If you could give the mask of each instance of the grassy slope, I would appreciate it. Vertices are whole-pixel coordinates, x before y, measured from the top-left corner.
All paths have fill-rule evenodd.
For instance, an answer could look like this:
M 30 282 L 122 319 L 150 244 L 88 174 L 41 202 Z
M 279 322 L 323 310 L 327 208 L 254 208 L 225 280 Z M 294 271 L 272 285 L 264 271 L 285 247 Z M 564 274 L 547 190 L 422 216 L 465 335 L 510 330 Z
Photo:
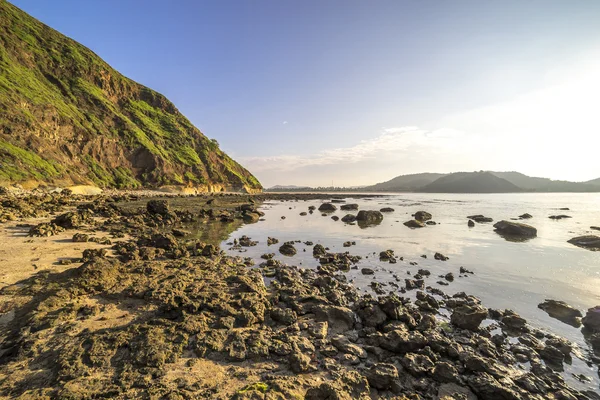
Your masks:
M 121 75 L 88 49 L 36 20 L 4 0 L 0 0 L 0 181 L 21 181 L 25 180 L 86 182 L 91 181 L 101 186 L 131 187 L 170 184 L 205 185 L 218 184 L 226 186 L 260 188 L 260 183 L 246 170 L 220 150 L 216 141 L 209 140 L 196 128 L 163 96 Z

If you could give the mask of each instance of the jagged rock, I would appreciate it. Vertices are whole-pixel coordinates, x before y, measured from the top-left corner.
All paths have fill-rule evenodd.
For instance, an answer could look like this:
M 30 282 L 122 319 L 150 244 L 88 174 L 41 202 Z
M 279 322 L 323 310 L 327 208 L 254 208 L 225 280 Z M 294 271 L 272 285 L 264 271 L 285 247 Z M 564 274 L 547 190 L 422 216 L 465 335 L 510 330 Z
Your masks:
M 538 307 L 548 313 L 552 317 L 572 326 L 577 327 L 581 326 L 581 318 L 583 317 L 582 313 L 578 310 L 567 304 L 566 302 L 548 299 L 547 298 L 544 302 L 539 304 Z
M 67 229 L 72 229 L 79 228 L 83 226 L 88 223 L 92 222 L 92 212 L 88 210 L 79 210 L 75 212 L 69 212 L 59 215 L 50 222 Z
M 440 253 L 436 252 L 434 256 L 434 259 L 444 261 L 450 260 L 448 259 L 450 258 Z
M 527 321 L 512 310 L 506 310 L 503 315 L 501 319 L 502 324 L 511 330 L 516 331 L 526 331 L 526 325 Z
M 29 229 L 28 236 L 33 237 L 46 237 L 53 236 L 65 230 L 64 228 L 53 223 L 41 223 Z
M 356 320 L 354 312 L 348 308 L 339 306 L 320 305 L 313 307 L 312 311 L 315 315 L 315 320 L 319 322 L 328 322 L 329 329 L 330 333 L 335 334 L 344 333 L 353 328 Z
M 310 370 L 310 357 L 300 352 L 297 352 L 290 355 L 289 359 L 290 369 L 295 373 L 302 373 L 306 372 Z
M 402 223 L 406 226 L 410 228 L 421 228 L 426 226 L 427 225 L 422 222 L 417 220 L 412 220 Z
M 432 219 L 432 215 L 429 213 L 425 211 L 418 211 L 413 215 L 415 219 L 415 220 L 423 222 L 427 221 L 431 219 Z
M 270 313 L 272 319 L 285 325 L 291 325 L 297 322 L 297 314 L 292 309 L 286 308 L 274 307 Z
M 267 240 L 267 244 L 268 246 L 279 243 L 279 240 L 275 238 L 271 237 L 268 237 Z
M 459 327 L 460 328 L 474 331 L 477 330 L 482 321 L 486 318 L 488 313 L 486 308 L 479 305 L 470 306 L 465 304 L 454 309 L 451 318 L 451 323 Z
M 600 306 L 596 306 L 588 309 L 585 316 L 582 320 L 582 322 L 585 328 L 593 332 L 600 332 Z
M 403 354 L 417 351 L 423 348 L 427 345 L 427 341 L 421 333 L 413 331 L 409 332 L 397 329 L 386 333 L 381 339 L 380 347 L 393 352 Z
M 318 210 L 322 212 L 333 212 L 337 210 L 337 208 L 334 204 L 328 203 L 324 203 L 319 206 Z
M 567 241 L 576 246 L 591 250 L 596 251 L 600 250 L 600 236 L 592 235 L 586 235 L 582 236 L 578 236 Z
M 429 357 L 425 355 L 413 353 L 406 353 L 402 360 L 403 367 L 410 373 L 414 376 L 422 376 L 427 374 L 434 368 L 434 364 Z
M 448 362 L 437 362 L 432 372 L 432 376 L 435 381 L 442 383 L 454 383 L 459 382 L 459 377 L 457 369 L 453 365 Z
M 319 244 L 316 244 L 313 248 L 313 257 L 318 257 L 322 256 L 326 254 L 326 251 L 323 245 Z
M 384 390 L 390 389 L 394 381 L 399 377 L 397 368 L 393 364 L 383 363 L 375 363 L 365 374 L 366 378 L 371 386 L 377 389 Z
M 537 236 L 537 229 L 529 225 L 524 224 L 510 221 L 502 220 L 493 225 L 497 233 L 504 235 L 510 236 L 529 237 L 533 237 Z
M 351 354 L 359 358 L 363 359 L 367 359 L 367 352 L 361 347 L 355 344 L 351 343 L 347 337 L 343 335 L 336 335 L 331 339 L 331 343 L 340 351 L 347 354 Z
M 170 209 L 169 204 L 167 200 L 151 200 L 147 202 L 146 207 L 147 211 L 149 214 L 153 214 L 166 215 L 170 213 Z

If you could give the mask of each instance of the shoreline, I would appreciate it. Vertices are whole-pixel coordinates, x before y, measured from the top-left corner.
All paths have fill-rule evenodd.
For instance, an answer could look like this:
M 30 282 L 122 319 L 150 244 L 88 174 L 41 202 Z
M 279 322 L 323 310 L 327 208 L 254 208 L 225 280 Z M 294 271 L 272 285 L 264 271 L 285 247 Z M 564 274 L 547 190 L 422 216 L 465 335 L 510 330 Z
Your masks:
M 329 392 L 344 398 L 387 398 L 418 395 L 424 398 L 438 398 L 455 393 L 482 398 L 600 398 L 571 389 L 547 364 L 561 365 L 572 354 L 568 343 L 528 327 L 524 319 L 512 314 L 496 315 L 494 330 L 480 325 L 490 314 L 475 297 L 464 295 L 451 297 L 423 287 L 416 302 L 390 295 L 377 297 L 361 294 L 345 281 L 343 272 L 352 262 L 339 253 L 329 255 L 333 261 L 313 270 L 274 264 L 269 267 L 274 280 L 266 287 L 259 269 L 248 269 L 243 258 L 226 256 L 214 244 L 188 239 L 187 228 L 192 222 L 221 231 L 253 221 L 261 201 L 278 200 L 331 199 L 340 194 L 262 194 L 248 195 L 163 196 L 169 203 L 131 195 L 85 197 L 55 194 L 41 205 L 39 198 L 24 197 L 16 218 L 36 216 L 44 223 L 69 209 L 76 214 L 65 220 L 69 226 L 55 237 L 65 239 L 77 232 L 110 237 L 111 245 L 75 243 L 80 249 L 92 249 L 70 268 L 37 272 L 0 289 L 3 298 L 12 297 L 14 318 L 8 329 L 0 328 L 0 370 L 6 377 L 0 379 L 0 395 L 38 395 L 84 397 L 106 391 L 116 397 L 142 397 L 147 394 L 213 398 L 327 398 Z M 520 342 L 517 349 L 503 334 L 516 331 Z M 440 309 L 456 315 L 450 323 L 438 313 Z M 525 360 L 533 366 L 530 373 L 517 366 Z M 114 254 L 101 251 L 111 246 Z M 32 238 L 38 244 L 43 238 Z M 71 248 L 74 254 L 83 250 Z

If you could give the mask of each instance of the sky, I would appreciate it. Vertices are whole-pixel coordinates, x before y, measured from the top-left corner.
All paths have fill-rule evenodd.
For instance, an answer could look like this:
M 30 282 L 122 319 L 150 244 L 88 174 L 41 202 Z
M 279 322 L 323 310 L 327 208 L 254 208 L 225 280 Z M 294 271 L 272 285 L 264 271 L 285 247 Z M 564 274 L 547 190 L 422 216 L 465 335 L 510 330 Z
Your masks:
M 579 181 L 600 178 L 600 0 L 561 1 L 547 0 L 484 1 L 342 0 L 114 0 L 92 1 L 70 0 L 12 0 L 15 5 L 59 31 L 90 48 L 121 73 L 166 95 L 208 137 L 217 139 L 222 149 L 256 175 L 263 185 L 355 186 L 383 182 L 401 174 L 484 170 L 517 171 L 534 176 Z

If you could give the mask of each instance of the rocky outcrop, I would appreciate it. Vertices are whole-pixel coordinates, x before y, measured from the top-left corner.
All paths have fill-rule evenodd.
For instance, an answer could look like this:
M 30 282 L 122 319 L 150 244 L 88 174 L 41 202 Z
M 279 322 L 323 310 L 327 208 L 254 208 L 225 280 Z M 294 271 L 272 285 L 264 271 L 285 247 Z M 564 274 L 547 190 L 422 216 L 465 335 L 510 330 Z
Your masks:
M 544 302 L 539 304 L 538 307 L 548 313 L 548 315 L 565 323 L 575 327 L 581 327 L 581 322 L 582 314 L 579 310 L 574 308 L 566 303 L 562 301 L 547 299 Z
M 163 95 L 125 77 L 87 48 L 36 20 L 8 2 L 2 1 L 0 5 L 0 61 L 4 83 L 0 92 L 0 184 L 23 182 L 33 185 L 50 183 L 62 186 L 94 185 L 100 187 L 137 188 L 144 186 L 180 188 L 192 193 L 211 192 L 225 190 L 255 192 L 262 188 L 258 180 L 221 150 L 217 141 L 207 138 Z

